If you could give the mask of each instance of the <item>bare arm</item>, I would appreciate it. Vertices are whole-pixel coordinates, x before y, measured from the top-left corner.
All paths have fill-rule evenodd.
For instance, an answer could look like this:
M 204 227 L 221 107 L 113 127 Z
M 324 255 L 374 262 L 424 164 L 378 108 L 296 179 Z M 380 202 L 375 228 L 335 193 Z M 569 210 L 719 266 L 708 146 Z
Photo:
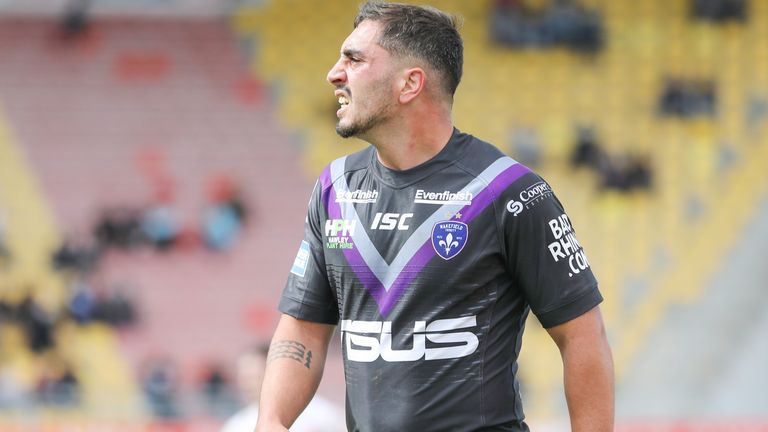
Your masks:
M 563 360 L 565 393 L 573 432 L 612 432 L 614 425 L 614 376 L 612 356 L 599 308 L 596 307 L 588 312 L 570 321 L 548 329 L 551 336 L 559 348 Z
M 312 398 L 319 384 L 323 371 L 328 345 L 334 326 L 299 320 L 284 314 L 279 322 L 271 343 L 259 406 L 259 416 L 256 431 L 261 432 L 287 431 Z

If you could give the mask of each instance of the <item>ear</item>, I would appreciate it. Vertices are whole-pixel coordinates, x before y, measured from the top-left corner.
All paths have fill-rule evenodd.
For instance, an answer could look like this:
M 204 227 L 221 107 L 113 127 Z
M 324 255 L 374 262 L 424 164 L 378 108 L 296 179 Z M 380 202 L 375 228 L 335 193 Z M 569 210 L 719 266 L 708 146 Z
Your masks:
M 423 69 L 419 68 L 411 68 L 403 71 L 401 86 L 399 97 L 399 102 L 406 105 L 417 97 L 425 87 L 426 83 L 426 75 Z

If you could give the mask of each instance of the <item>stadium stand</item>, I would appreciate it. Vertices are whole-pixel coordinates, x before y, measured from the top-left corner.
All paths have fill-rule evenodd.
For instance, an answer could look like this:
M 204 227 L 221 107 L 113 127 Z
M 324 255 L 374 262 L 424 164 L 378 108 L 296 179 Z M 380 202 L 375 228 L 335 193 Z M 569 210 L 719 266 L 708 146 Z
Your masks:
M 165 185 L 173 191 L 172 206 L 188 236 L 168 253 L 141 246 L 134 250 L 111 250 L 103 254 L 92 277 L 97 283 L 129 285 L 138 305 L 138 322 L 132 328 L 114 330 L 105 326 L 71 326 L 63 331 L 86 390 L 84 410 L 111 418 L 124 414 L 140 419 L 147 414 L 138 379 L 145 361 L 169 355 L 179 367 L 181 395 L 190 395 L 184 415 L 202 412 L 196 393 L 200 373 L 209 362 L 230 363 L 239 351 L 257 339 L 269 337 L 277 315 L 274 308 L 286 271 L 298 245 L 303 216 L 312 182 L 297 169 L 298 151 L 291 137 L 275 126 L 267 92 L 248 73 L 237 44 L 225 25 L 215 22 L 122 19 L 100 21 L 83 40 L 59 41 L 52 21 L 15 18 L 0 22 L 0 94 L 4 105 L 0 151 L 1 208 L 8 212 L 9 245 L 18 264 L 28 255 L 34 259 L 36 279 L 51 277 L 50 255 L 67 235 L 89 236 L 105 208 L 145 208 Z M 223 172 L 239 186 L 249 212 L 249 225 L 229 252 L 208 251 L 202 245 L 200 228 L 214 184 Z M 42 297 L 59 305 L 65 300 L 64 284 L 41 283 L 56 288 Z M 9 353 L 25 369 L 34 368 L 31 353 Z M 19 286 L 2 274 L 3 286 Z M 17 346 L 11 334 L 8 346 Z
M 64 309 L 67 298 L 64 278 L 55 272 L 48 261 L 52 247 L 56 244 L 59 234 L 37 182 L 30 174 L 28 165 L 15 142 L 12 131 L 2 116 L 0 120 L 0 201 L 9 221 L 8 248 L 13 254 L 11 263 L 0 275 L 0 290 L 4 304 L 16 306 L 23 302 L 26 297 L 31 296 L 41 309 L 56 317 Z M 43 353 L 48 356 L 61 355 L 63 359 L 73 365 L 82 387 L 81 397 L 85 408 L 93 412 L 102 412 L 110 409 L 104 405 L 101 398 L 104 393 L 127 393 L 133 384 L 127 373 L 127 365 L 121 360 L 114 336 L 99 325 L 94 325 L 72 331 L 68 328 L 57 328 L 56 347 Z M 5 316 L 2 323 L 3 331 L 2 345 L 4 370 L 12 376 L 17 374 L 21 388 L 36 388 L 43 372 L 35 354 L 28 347 L 27 336 L 20 325 Z M 92 362 L 99 360 L 100 368 L 94 368 Z M 86 369 L 93 372 L 83 373 Z

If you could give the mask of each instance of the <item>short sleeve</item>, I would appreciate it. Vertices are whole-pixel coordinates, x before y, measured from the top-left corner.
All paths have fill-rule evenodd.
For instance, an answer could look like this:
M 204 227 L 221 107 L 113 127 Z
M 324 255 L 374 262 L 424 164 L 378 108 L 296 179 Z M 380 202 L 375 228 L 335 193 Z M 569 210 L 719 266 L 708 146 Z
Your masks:
M 305 225 L 304 239 L 302 240 L 290 271 L 279 305 L 279 310 L 298 319 L 327 324 L 337 324 L 339 317 L 338 307 L 335 295 L 329 284 L 326 272 L 322 236 L 321 224 L 325 214 L 321 198 L 322 188 L 318 181 L 310 199 Z
M 578 240 L 570 219 L 549 185 L 536 174 L 530 172 L 508 187 L 500 196 L 505 208 L 500 213 L 504 242 L 506 265 L 516 284 L 523 292 L 533 312 L 545 328 L 556 326 L 579 316 L 599 304 L 602 298 L 585 252 Z

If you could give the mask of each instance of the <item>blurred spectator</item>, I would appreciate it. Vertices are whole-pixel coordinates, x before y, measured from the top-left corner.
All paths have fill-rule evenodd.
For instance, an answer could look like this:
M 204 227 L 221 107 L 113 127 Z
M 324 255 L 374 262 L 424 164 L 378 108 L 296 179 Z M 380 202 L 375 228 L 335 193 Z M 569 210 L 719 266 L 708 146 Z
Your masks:
M 168 202 L 157 202 L 145 210 L 141 217 L 141 229 L 143 234 L 156 249 L 160 250 L 169 250 L 175 243 L 181 230 L 177 214 Z
M 237 359 L 237 375 L 238 385 L 244 401 L 247 405 L 240 411 L 230 418 L 220 432 L 252 432 L 255 428 L 258 417 L 258 406 L 269 347 L 267 344 L 252 346 Z M 316 394 L 309 404 L 290 429 L 293 432 L 337 432 L 346 430 L 344 414 L 336 406 Z
M 601 145 L 593 127 L 577 127 L 577 138 L 570 157 L 571 166 L 575 168 L 584 167 L 594 171 L 598 175 L 601 188 L 629 192 L 636 190 L 650 190 L 653 182 L 653 173 L 650 161 L 647 156 L 636 156 L 622 153 L 612 155 L 607 153 Z
M 52 353 L 43 359 L 43 369 L 35 390 L 38 401 L 44 404 L 60 407 L 73 407 L 79 404 L 80 400 L 80 385 L 78 380 L 71 368 L 64 360 L 54 353 Z
M 70 285 L 70 299 L 68 303 L 68 311 L 71 317 L 79 324 L 85 324 L 90 322 L 94 317 L 95 312 L 97 308 L 97 300 L 90 285 L 82 278 L 76 277 L 74 281 Z
M 140 212 L 126 208 L 112 208 L 104 211 L 100 217 L 94 229 L 94 235 L 102 247 L 114 247 L 124 249 L 128 249 L 138 245 L 141 241 L 140 218 Z
M 579 53 L 594 54 L 602 49 L 604 41 L 604 34 L 602 18 L 597 11 L 587 9 L 574 0 L 555 0 L 549 6 L 540 11 L 531 10 L 522 0 L 497 0 L 492 11 L 490 32 L 494 41 L 508 46 L 522 48 L 547 48 L 563 46 Z
M 244 224 L 248 221 L 250 214 L 249 210 L 244 201 L 240 188 L 232 178 L 226 174 L 220 174 L 212 177 L 209 181 L 207 189 L 208 195 L 210 202 L 223 205 L 232 208 L 239 220 Z
M 592 169 L 599 170 L 605 159 L 605 153 L 598 141 L 595 131 L 590 127 L 579 127 L 577 131 L 577 137 L 575 145 L 571 155 L 571 164 L 574 168 L 585 167 Z
M 707 20 L 720 23 L 732 20 L 742 22 L 746 21 L 747 17 L 747 5 L 745 0 L 692 0 L 691 7 L 691 12 L 693 17 L 698 19 Z
M 136 318 L 136 309 L 133 301 L 128 294 L 125 287 L 120 284 L 113 284 L 106 288 L 99 285 L 94 285 L 83 276 L 76 276 L 69 286 L 70 290 L 67 311 L 72 319 L 79 324 L 87 324 L 93 321 L 99 321 L 114 327 L 120 327 L 132 324 Z
M 74 271 L 82 273 L 87 273 L 94 269 L 101 255 L 101 251 L 98 245 L 90 236 L 80 235 L 73 235 L 66 238 L 62 243 L 58 250 L 55 251 L 52 258 L 52 263 L 55 270 Z
M 54 323 L 54 319 L 51 314 L 35 301 L 31 294 L 28 294 L 19 305 L 16 312 L 17 320 L 25 331 L 29 347 L 33 352 L 38 353 L 44 352 L 53 346 L 54 342 L 52 332 Z M 31 293 L 32 291 L 29 287 L 26 292 Z
M 490 29 L 492 39 L 498 43 L 513 47 L 534 47 L 544 45 L 539 39 L 539 33 L 536 26 L 533 13 L 526 8 L 522 1 L 518 0 L 497 0 L 491 14 Z
M 201 383 L 201 391 L 208 413 L 218 418 L 225 418 L 233 414 L 237 408 L 236 396 L 230 380 L 222 366 L 214 363 L 205 366 Z
M 123 284 L 118 283 L 110 285 L 106 291 L 101 296 L 97 296 L 98 300 L 96 305 L 95 318 L 115 327 L 131 326 L 137 319 L 137 315 L 135 302 L 130 294 L 127 286 Z
M 65 9 L 62 21 L 62 34 L 65 39 L 73 39 L 82 35 L 87 32 L 89 26 L 88 11 L 91 1 L 89 0 L 70 0 Z
M 690 118 L 700 116 L 714 116 L 716 112 L 716 105 L 717 101 L 714 81 L 709 80 L 667 79 L 659 101 L 660 111 L 663 115 L 670 116 L 675 116 L 683 118 Z
M 205 210 L 203 217 L 203 235 L 206 246 L 215 251 L 221 251 L 231 249 L 234 245 L 242 227 L 241 223 L 234 209 L 225 205 L 215 205 Z
M 171 419 L 179 417 L 181 413 L 179 409 L 178 398 L 178 373 L 175 366 L 170 360 L 160 359 L 153 359 L 146 363 L 144 367 L 142 379 L 142 387 L 151 412 L 154 417 L 164 419 Z
M 605 162 L 601 166 L 601 186 L 605 189 L 613 189 L 622 192 L 630 192 L 636 190 L 647 190 L 651 188 L 652 184 L 652 172 L 649 161 L 646 157 L 631 156 L 623 154 L 611 157 L 606 157 Z
M 583 53 L 596 53 L 602 48 L 603 38 L 602 19 L 597 12 L 586 9 L 574 0 L 555 0 L 542 17 L 541 31 L 549 34 L 549 38 L 556 44 L 561 44 L 575 51 Z
M 210 249 L 218 251 L 227 250 L 233 247 L 245 224 L 249 214 L 239 189 L 228 175 L 214 176 L 208 186 L 209 199 L 211 203 L 204 213 L 202 233 L 205 243 Z
M 628 176 L 631 189 L 650 190 L 653 186 L 653 172 L 650 160 L 647 156 L 643 155 L 644 156 L 635 156 L 630 159 L 629 173 Z
M 0 298 L 0 326 L 4 323 L 13 321 L 15 319 L 13 306 L 4 299 Z
M 175 196 L 176 186 L 167 166 L 167 156 L 163 150 L 153 147 L 145 149 L 138 154 L 137 162 L 140 170 L 149 183 L 152 189 L 151 196 L 153 197 L 152 202 L 140 215 L 140 226 L 143 236 L 159 250 L 167 250 L 175 244 L 182 230 L 180 221 L 172 204 Z

